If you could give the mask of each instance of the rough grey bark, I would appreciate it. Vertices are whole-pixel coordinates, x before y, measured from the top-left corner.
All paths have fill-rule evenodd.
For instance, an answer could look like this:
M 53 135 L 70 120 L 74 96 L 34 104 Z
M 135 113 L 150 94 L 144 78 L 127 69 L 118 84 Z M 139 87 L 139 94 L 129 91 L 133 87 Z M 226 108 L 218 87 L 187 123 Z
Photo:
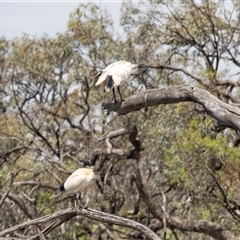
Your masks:
M 148 239 L 155 240 L 161 240 L 153 231 L 142 224 L 139 223 L 126 218 L 121 217 L 91 209 L 81 209 L 72 208 L 59 211 L 52 214 L 35 219 L 27 221 L 4 230 L 0 233 L 0 237 L 3 237 L 16 231 L 19 229 L 28 227 L 34 225 L 40 225 L 40 224 L 55 220 L 55 221 L 46 228 L 41 231 L 36 235 L 28 239 L 40 239 L 41 235 L 46 235 L 64 222 L 78 215 L 82 215 L 91 219 L 118 225 L 126 227 L 137 230 L 144 234 Z
M 209 115 L 217 120 L 219 125 L 236 129 L 236 130 L 240 130 L 240 109 L 229 104 L 226 104 L 210 93 L 208 91 L 194 87 L 184 86 L 174 86 L 176 87 L 171 87 L 155 89 L 150 89 L 140 93 L 131 96 L 126 98 L 124 102 L 115 104 L 113 103 L 107 103 L 103 105 L 103 110 L 114 111 L 122 115 L 148 107 L 155 106 L 162 104 L 166 104 L 184 102 L 194 102 L 202 105 L 206 111 Z

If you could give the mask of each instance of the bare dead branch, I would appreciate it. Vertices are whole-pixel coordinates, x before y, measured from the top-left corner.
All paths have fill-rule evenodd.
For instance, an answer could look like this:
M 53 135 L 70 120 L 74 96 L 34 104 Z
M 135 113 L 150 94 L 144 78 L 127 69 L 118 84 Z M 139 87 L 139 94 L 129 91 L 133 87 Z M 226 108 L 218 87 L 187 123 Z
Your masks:
M 115 138 L 119 136 L 121 136 L 128 133 L 129 132 L 128 130 L 124 128 L 121 128 L 110 132 L 103 136 L 102 136 L 97 140 L 100 141 L 101 141 L 107 138 L 112 139 L 110 138 Z
M 43 223 L 46 223 L 53 220 L 57 220 L 61 222 L 62 223 L 61 219 L 64 218 L 68 219 L 68 220 L 78 215 L 81 215 L 89 218 L 93 220 L 106 222 L 111 224 L 115 224 L 121 226 L 137 230 L 144 234 L 148 239 L 155 240 L 160 240 L 160 239 L 155 233 L 145 226 L 137 222 L 121 217 L 91 209 L 80 209 L 71 208 L 63 210 L 62 210 L 49 215 L 38 218 L 31 220 L 25 222 L 14 226 L 4 230 L 0 233 L 0 237 L 2 237 L 6 235 L 14 232 L 18 230 L 19 229 L 28 227 L 34 225 L 39 225 Z M 55 228 L 55 224 L 58 225 L 60 224 L 57 221 L 55 222 L 44 230 L 42 231 L 42 235 L 45 232 L 49 233 L 50 232 Z M 31 238 L 33 239 L 37 239 L 37 235 L 36 238 Z M 40 237 L 39 235 L 38 238 Z
M 95 155 L 107 155 L 107 156 L 111 154 L 114 155 L 121 157 L 128 157 L 130 153 L 131 152 L 124 149 L 122 149 L 112 148 L 110 153 L 108 150 L 109 149 L 95 149 L 94 152 Z
M 133 111 L 139 110 L 143 108 L 164 104 L 184 102 L 194 102 L 202 105 L 207 113 L 214 118 L 223 125 L 240 131 L 240 110 L 232 105 L 224 103 L 212 94 L 205 90 L 194 87 L 177 86 L 175 87 L 170 87 L 158 89 L 150 89 L 145 91 L 126 98 L 124 102 L 115 104 L 113 103 L 108 103 L 104 104 L 103 109 L 105 110 L 118 112 L 120 116 Z

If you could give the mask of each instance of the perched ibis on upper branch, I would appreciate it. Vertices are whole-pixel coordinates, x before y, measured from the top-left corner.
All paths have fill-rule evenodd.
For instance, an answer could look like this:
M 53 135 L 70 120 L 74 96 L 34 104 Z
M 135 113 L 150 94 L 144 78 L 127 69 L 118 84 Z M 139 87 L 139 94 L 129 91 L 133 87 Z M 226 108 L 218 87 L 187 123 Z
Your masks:
M 97 76 L 98 80 L 95 85 L 98 86 L 104 83 L 105 83 L 104 92 L 109 92 L 112 88 L 115 104 L 117 103 L 115 92 L 115 89 L 117 89 L 121 99 L 121 101 L 124 101 L 120 92 L 120 85 L 131 76 L 137 76 L 144 72 L 146 72 L 148 68 L 148 66 L 144 64 L 133 64 L 129 62 L 125 61 L 121 60 L 123 61 L 118 61 L 113 63 L 109 65 L 104 69 Z

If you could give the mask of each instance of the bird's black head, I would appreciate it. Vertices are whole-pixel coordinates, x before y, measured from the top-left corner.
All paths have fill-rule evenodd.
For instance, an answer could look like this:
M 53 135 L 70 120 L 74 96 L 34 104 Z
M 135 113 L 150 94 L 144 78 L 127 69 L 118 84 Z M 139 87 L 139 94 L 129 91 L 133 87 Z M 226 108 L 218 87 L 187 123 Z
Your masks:
M 131 76 L 135 76 L 136 77 L 145 72 L 148 70 L 148 66 L 145 64 L 141 64 L 133 66 L 135 67 L 134 71 L 131 75 Z M 136 68 L 137 66 L 137 70 Z
M 91 165 L 91 161 L 87 159 L 86 158 L 83 162 L 83 166 L 86 167 L 90 167 Z

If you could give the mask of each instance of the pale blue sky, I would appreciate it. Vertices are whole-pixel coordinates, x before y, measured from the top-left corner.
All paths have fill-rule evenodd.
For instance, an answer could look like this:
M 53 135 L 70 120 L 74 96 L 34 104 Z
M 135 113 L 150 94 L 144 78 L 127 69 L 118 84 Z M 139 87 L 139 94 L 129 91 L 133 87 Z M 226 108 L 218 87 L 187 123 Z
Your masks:
M 67 28 L 67 24 L 69 17 L 70 12 L 71 12 L 78 7 L 79 3 L 87 3 L 91 1 L 88 1 L 44 1 L 10 1 L 12 0 L 4 1 L 0 1 L 0 37 L 4 35 L 7 39 L 11 39 L 15 37 L 21 37 L 25 32 L 31 36 L 35 36 L 40 37 L 45 33 L 51 37 L 52 37 L 58 32 L 64 32 Z M 120 13 L 121 1 L 92 1 L 105 7 L 112 16 L 112 18 L 114 21 L 116 28 L 118 28 L 119 20 Z

